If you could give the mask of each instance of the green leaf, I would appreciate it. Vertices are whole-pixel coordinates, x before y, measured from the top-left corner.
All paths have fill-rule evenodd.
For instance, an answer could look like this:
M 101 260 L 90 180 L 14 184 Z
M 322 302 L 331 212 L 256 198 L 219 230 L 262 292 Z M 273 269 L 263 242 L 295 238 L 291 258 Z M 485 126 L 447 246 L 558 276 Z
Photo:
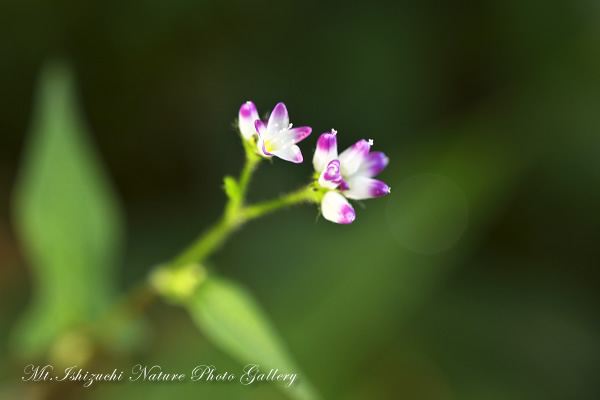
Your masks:
M 224 179 L 224 190 L 227 196 L 231 199 L 235 201 L 240 201 L 241 197 L 240 189 L 238 183 L 234 178 L 230 176 L 226 176 Z
M 260 370 L 266 374 L 272 369 L 279 369 L 279 373 L 294 373 L 299 375 L 291 386 L 278 385 L 284 393 L 295 399 L 317 399 L 318 395 L 286 350 L 281 340 L 260 306 L 248 292 L 238 285 L 221 278 L 208 277 L 188 303 L 188 309 L 193 319 L 205 335 L 222 350 L 244 364 L 260 364 Z
M 121 215 L 114 193 L 92 144 L 75 95 L 75 84 L 70 69 L 63 63 L 54 61 L 43 66 L 35 98 L 35 107 L 15 191 L 14 204 L 14 220 L 33 280 L 33 293 L 29 309 L 18 325 L 14 337 L 16 346 L 21 352 L 39 354 L 47 350 L 59 336 L 82 323 L 98 317 L 106 308 L 114 292 L 115 259 L 122 238 Z

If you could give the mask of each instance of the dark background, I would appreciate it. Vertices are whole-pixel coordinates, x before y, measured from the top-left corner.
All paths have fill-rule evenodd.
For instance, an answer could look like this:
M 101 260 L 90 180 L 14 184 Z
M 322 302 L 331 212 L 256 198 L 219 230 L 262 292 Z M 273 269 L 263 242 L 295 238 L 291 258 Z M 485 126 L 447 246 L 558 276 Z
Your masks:
M 262 115 L 284 100 L 294 124 L 313 126 L 313 134 L 301 144 L 305 160 L 310 160 L 319 133 L 336 128 L 342 149 L 362 138 L 374 138 L 376 150 L 386 151 L 392 161 L 380 177 L 393 187 L 393 195 L 357 206 L 357 220 L 349 227 L 318 220 L 315 206 L 304 206 L 261 219 L 244 228 L 211 260 L 220 273 L 249 287 L 270 315 L 292 353 L 325 398 L 496 399 L 595 399 L 600 397 L 599 368 L 598 278 L 600 223 L 600 4 L 596 1 L 499 1 L 343 2 L 111 1 L 95 2 L 27 0 L 1 2 L 0 19 L 0 358 L 10 358 L 9 330 L 29 302 L 30 276 L 11 222 L 11 195 L 30 118 L 35 84 L 41 64 L 49 58 L 62 57 L 76 70 L 80 99 L 96 145 L 123 204 L 128 227 L 119 285 L 125 287 L 142 278 L 152 265 L 172 257 L 220 214 L 225 197 L 220 188 L 222 176 L 239 172 L 244 156 L 233 125 L 240 104 L 253 99 Z M 148 344 L 129 361 L 155 363 L 185 369 L 207 359 L 223 368 L 237 369 L 237 363 L 208 344 L 179 309 L 159 304 L 150 311 Z M 106 385 L 85 393 L 91 398 L 163 398 L 167 395 L 233 398 L 281 398 L 281 393 L 266 385 L 254 391 L 237 385 Z M 260 167 L 249 197 L 257 201 L 297 187 L 313 173 L 310 161 L 298 166 L 275 160 Z M 0 386 L 12 385 L 15 365 L 7 362 L 0 370 L 9 376 Z

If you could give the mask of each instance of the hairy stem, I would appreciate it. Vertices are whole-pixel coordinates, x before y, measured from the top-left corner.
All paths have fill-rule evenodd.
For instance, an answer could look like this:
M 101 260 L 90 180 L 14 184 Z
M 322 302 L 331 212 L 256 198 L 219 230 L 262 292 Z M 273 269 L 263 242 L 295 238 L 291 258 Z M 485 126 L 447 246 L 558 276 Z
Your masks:
M 215 224 L 201 235 L 186 249 L 170 263 L 169 268 L 176 268 L 188 265 L 194 263 L 194 264 L 202 262 L 209 255 L 220 246 L 237 227 L 233 222 L 233 216 L 228 217 L 224 215 Z
M 194 243 L 185 250 L 170 263 L 169 268 L 177 268 L 192 264 L 198 264 L 205 260 L 209 255 L 220 247 L 228 238 L 231 234 L 248 221 L 252 220 L 286 207 L 296 204 L 307 202 L 316 202 L 315 194 L 311 185 L 309 185 L 298 190 L 282 196 L 279 198 L 263 202 L 248 206 L 243 206 L 231 209 L 215 224 L 198 238 Z
M 243 209 L 245 220 L 255 219 L 288 206 L 308 202 L 317 202 L 316 195 L 312 185 L 309 185 L 294 192 L 285 195 L 279 198 L 248 206 Z
M 255 154 L 253 150 L 250 151 L 247 147 L 246 149 L 246 161 L 243 169 L 240 176 L 239 183 L 241 202 L 243 203 L 245 200 L 248 186 L 253 173 L 255 171 L 258 164 L 261 160 L 259 156 Z

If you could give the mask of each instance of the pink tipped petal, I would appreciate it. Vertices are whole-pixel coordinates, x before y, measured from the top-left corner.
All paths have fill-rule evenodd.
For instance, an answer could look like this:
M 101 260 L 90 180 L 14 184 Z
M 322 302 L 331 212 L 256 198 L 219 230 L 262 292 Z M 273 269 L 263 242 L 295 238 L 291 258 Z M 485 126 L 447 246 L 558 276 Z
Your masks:
M 255 121 L 254 122 L 254 126 L 256 131 L 259 136 L 263 137 L 264 141 L 269 139 L 268 131 L 266 126 L 265 123 L 259 119 Z
M 287 129 L 289 126 L 289 117 L 287 109 L 284 103 L 281 102 L 276 105 L 271 114 L 268 121 L 268 128 L 271 132 L 276 133 L 283 129 Z
M 287 147 L 297 143 L 305 138 L 310 135 L 312 129 L 309 127 L 297 127 L 299 128 L 288 129 L 290 130 L 284 129 L 282 130 L 272 137 L 272 142 L 274 146 L 278 148 Z
M 379 197 L 390 193 L 390 187 L 382 181 L 361 176 L 351 179 L 348 183 L 349 190 L 343 192 L 347 198 L 359 200 Z
M 293 145 L 282 149 L 279 149 L 272 151 L 272 154 L 286 161 L 289 161 L 295 163 L 302 163 L 303 157 L 300 149 L 297 145 Z
M 318 140 L 317 145 L 313 159 L 313 166 L 316 171 L 320 173 L 324 170 L 330 161 L 337 158 L 337 138 L 335 133 L 328 133 L 330 132 L 321 134 Z
M 255 128 L 258 135 L 257 147 L 260 154 L 262 154 L 265 156 L 270 156 L 273 154 L 271 153 L 267 152 L 265 146 L 265 141 L 268 140 L 264 137 L 268 134 L 265 124 L 260 120 L 256 120 L 255 123 Z
M 332 160 L 323 171 L 320 176 L 318 181 L 321 186 L 330 189 L 335 189 L 343 180 L 343 179 L 340 173 L 340 164 L 339 160 Z
M 294 144 L 299 142 L 304 139 L 310 135 L 312 131 L 312 127 L 296 127 L 298 128 L 293 128 L 289 130 L 289 134 L 292 139 Z
M 259 119 L 258 119 L 254 121 L 254 125 L 256 132 L 260 135 L 265 136 L 267 129 L 266 130 L 266 125 Z
M 258 115 L 257 109 L 255 105 L 252 101 L 246 101 L 240 108 L 239 113 L 240 117 L 247 118 L 254 117 L 252 116 Z M 255 118 L 258 119 L 260 118 Z
M 253 122 L 260 118 L 253 102 L 247 100 L 240 108 L 238 115 L 238 126 L 242 135 L 245 139 L 249 139 L 256 134 L 256 129 Z
M 321 211 L 324 218 L 332 222 L 342 224 L 348 224 L 353 222 L 356 216 L 355 211 L 343 195 L 333 191 L 329 191 L 324 196 L 321 205 Z
M 387 166 L 389 162 L 389 158 L 385 154 L 381 152 L 370 152 L 365 159 L 363 163 L 360 167 L 356 174 L 361 176 L 372 177 L 376 175 L 380 172 Z
M 339 155 L 339 159 L 341 163 L 341 170 L 343 175 L 348 177 L 352 175 L 357 172 L 360 167 L 366 159 L 370 149 L 370 143 L 363 139 L 359 141 L 344 151 Z
M 253 102 L 248 101 L 240 107 L 238 118 L 238 126 L 240 131 L 242 135 L 245 139 L 250 139 L 253 135 L 257 134 L 254 122 L 260 119 L 257 109 Z
M 370 148 L 370 144 L 366 140 L 362 139 L 344 151 L 340 154 L 339 159 L 341 163 L 341 167 L 342 175 L 347 177 L 354 174 L 359 168 L 365 160 L 369 152 Z

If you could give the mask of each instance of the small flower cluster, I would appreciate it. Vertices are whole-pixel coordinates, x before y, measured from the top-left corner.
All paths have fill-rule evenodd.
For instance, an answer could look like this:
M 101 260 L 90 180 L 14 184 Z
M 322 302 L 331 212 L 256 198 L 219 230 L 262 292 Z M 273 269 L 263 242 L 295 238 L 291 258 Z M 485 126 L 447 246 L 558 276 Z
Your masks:
M 383 182 L 372 178 L 387 166 L 389 159 L 381 152 L 370 152 L 373 140 L 361 140 L 338 155 L 337 144 L 337 132 L 332 130 L 323 134 L 319 137 L 313 159 L 317 190 L 323 193 L 321 200 L 321 212 L 324 218 L 335 223 L 346 224 L 352 223 L 357 215 L 347 199 L 358 200 L 382 196 L 390 192 L 390 187 Z M 261 120 L 253 102 L 249 101 L 242 105 L 239 111 L 238 126 L 242 137 L 246 140 L 256 142 L 256 150 L 259 155 L 268 158 L 274 156 L 290 162 L 299 163 L 303 161 L 301 150 L 296 144 L 310 135 L 312 129 L 308 127 L 292 128 L 285 103 L 277 103 L 266 123 Z

